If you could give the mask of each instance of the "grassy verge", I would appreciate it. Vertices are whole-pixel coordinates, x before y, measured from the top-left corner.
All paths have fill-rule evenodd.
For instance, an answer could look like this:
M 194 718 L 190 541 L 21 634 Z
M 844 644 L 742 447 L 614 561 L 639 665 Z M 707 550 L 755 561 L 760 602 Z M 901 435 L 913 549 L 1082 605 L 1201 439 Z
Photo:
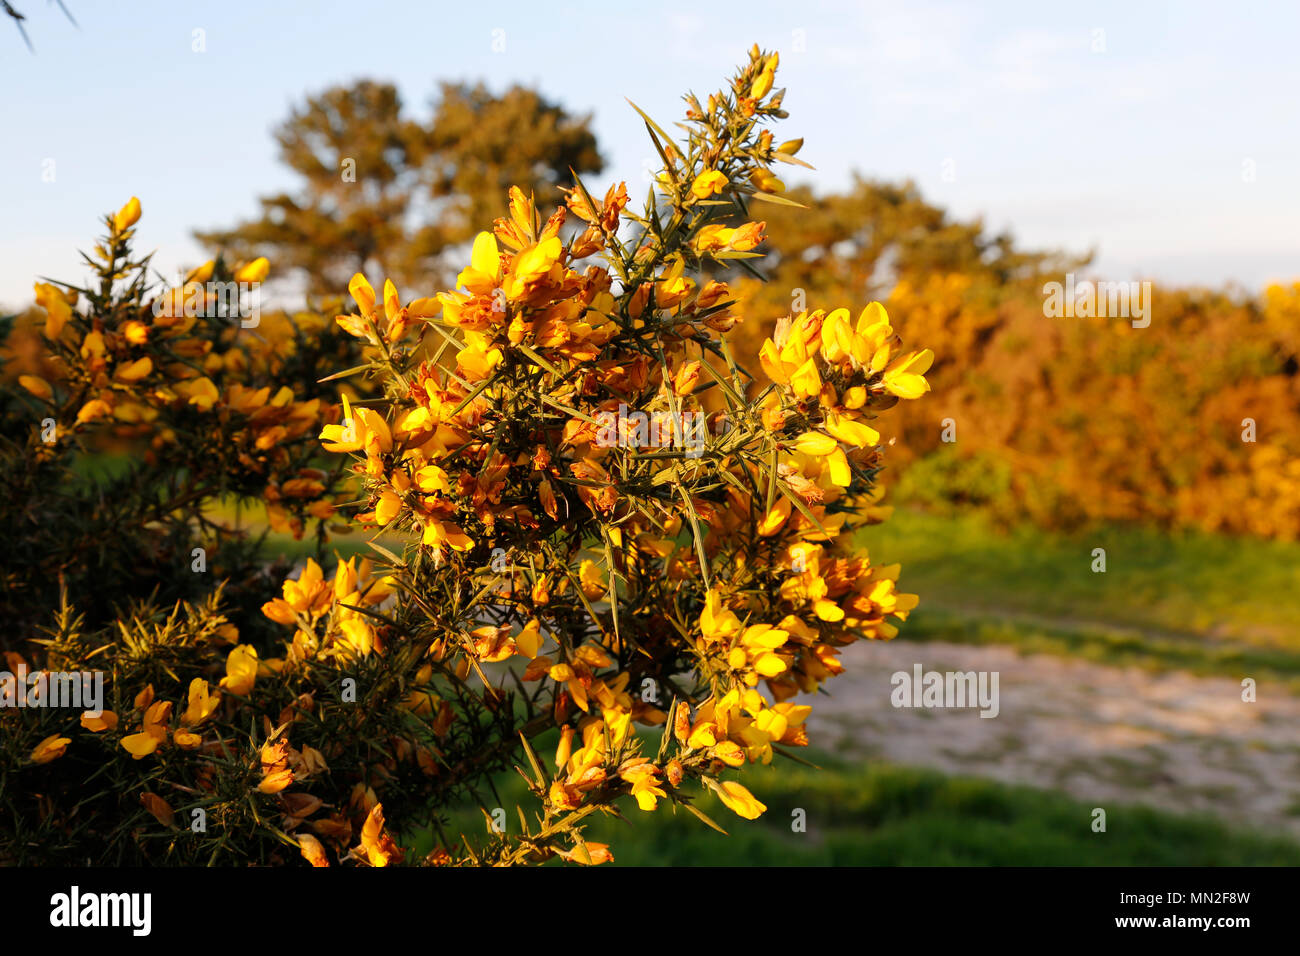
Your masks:
M 1144 633 L 1140 630 L 1103 625 L 1056 626 L 1048 622 L 973 612 L 930 608 L 917 611 L 904 627 L 899 639 L 918 642 L 935 641 L 985 646 L 1009 646 L 1023 653 L 1043 653 L 1074 657 L 1115 667 L 1136 667 L 1154 672 L 1180 670 L 1202 675 L 1238 678 L 1248 676 L 1282 683 L 1291 693 L 1300 693 L 1300 654 L 1277 648 L 1231 642 L 1202 640 L 1193 636 Z
M 889 522 L 862 532 L 861 542 L 879 562 L 902 562 L 904 589 L 922 594 L 922 609 L 936 609 L 979 621 L 1016 613 L 1048 617 L 1062 630 L 1133 628 L 1227 644 L 1236 649 L 1248 647 L 1300 654 L 1300 544 L 1198 534 L 1170 534 L 1139 528 L 1105 528 L 1077 535 L 1054 534 L 1026 527 L 1002 534 L 979 515 L 946 518 L 899 510 Z M 1092 572 L 1093 548 L 1105 548 L 1107 571 Z
M 610 844 L 617 865 L 805 866 L 810 865 L 1126 865 L 1197 866 L 1300 864 L 1300 845 L 1284 838 L 1228 828 L 1209 818 L 1179 816 L 1139 807 L 1107 806 L 1107 833 L 1092 832 L 1092 808 L 1055 793 L 889 765 L 854 766 L 820 756 L 820 771 L 785 763 L 746 772 L 744 782 L 769 808 L 757 821 L 745 821 L 728 812 L 710 793 L 696 804 L 730 832 L 727 836 L 714 832 L 684 810 L 674 814 L 663 802 L 654 813 L 642 813 L 628 800 L 627 821 L 609 818 L 594 821 L 586 830 L 586 839 Z M 467 835 L 476 846 L 485 841 L 485 819 L 477 807 L 464 807 L 447 815 L 446 833 Z M 504 780 L 498 786 L 510 826 L 518 827 L 515 800 L 528 807 L 521 783 Z M 428 833 L 406 840 L 424 853 L 433 846 Z M 806 832 L 792 832 L 792 822 L 800 809 L 806 814 Z

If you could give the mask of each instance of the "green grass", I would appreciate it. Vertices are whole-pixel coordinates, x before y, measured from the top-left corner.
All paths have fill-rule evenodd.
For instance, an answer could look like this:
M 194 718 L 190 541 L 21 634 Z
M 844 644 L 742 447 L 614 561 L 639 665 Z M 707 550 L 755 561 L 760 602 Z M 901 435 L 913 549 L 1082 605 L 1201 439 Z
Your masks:
M 1182 817 L 1145 808 L 1107 805 L 1107 833 L 1092 832 L 1092 807 L 1055 793 L 968 778 L 949 777 L 926 770 L 883 765 L 853 766 L 819 755 L 820 771 L 786 763 L 747 771 L 742 780 L 769 808 L 757 821 L 745 821 L 724 808 L 710 793 L 696 804 L 730 833 L 717 834 L 685 810 L 673 813 L 665 802 L 654 813 L 643 813 L 629 800 L 624 819 L 598 818 L 585 831 L 586 839 L 610 844 L 617 865 L 718 865 L 722 866 L 893 865 L 1085 866 L 1118 865 L 1201 866 L 1300 864 L 1300 844 L 1281 838 L 1229 828 L 1207 817 Z M 482 811 L 468 807 L 451 812 L 447 834 L 466 834 L 477 847 L 487 840 Z M 517 775 L 498 784 L 510 827 L 518 827 L 515 802 L 530 805 Z M 791 832 L 796 809 L 806 812 L 807 832 Z M 427 833 L 413 840 L 418 853 L 433 847 Z
M 1099 625 L 1054 626 L 1040 621 L 1025 621 L 931 608 L 916 611 L 905 625 L 899 639 L 916 642 L 936 641 L 984 646 L 1010 646 L 1023 653 L 1044 653 L 1078 658 L 1109 666 L 1142 668 L 1153 672 L 1179 670 L 1196 674 L 1240 678 L 1244 676 L 1279 681 L 1293 693 L 1300 693 L 1300 653 L 1269 647 L 1222 641 L 1208 641 L 1185 635 L 1145 634 L 1138 630 Z
M 1103 528 L 1075 535 L 1054 534 L 1027 527 L 1000 533 L 978 514 L 947 518 L 900 510 L 885 524 L 865 530 L 860 539 L 878 563 L 903 563 L 902 589 L 920 594 L 923 607 L 963 614 L 974 620 L 1013 615 L 1036 615 L 1064 628 L 1119 626 L 1227 642 L 1231 645 L 1300 653 L 1300 544 L 1201 534 L 1170 534 L 1142 528 Z M 1107 569 L 1103 574 L 1091 571 L 1093 548 L 1105 548 Z

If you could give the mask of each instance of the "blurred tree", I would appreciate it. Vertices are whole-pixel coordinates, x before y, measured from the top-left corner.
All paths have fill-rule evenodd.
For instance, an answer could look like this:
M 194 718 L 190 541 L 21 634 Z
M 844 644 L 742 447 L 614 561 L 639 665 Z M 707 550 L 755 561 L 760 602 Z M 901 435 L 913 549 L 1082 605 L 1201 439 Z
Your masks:
M 516 85 L 497 98 L 482 85 L 442 84 L 432 123 L 419 142 L 417 156 L 430 196 L 437 205 L 437 215 L 424 223 L 414 238 L 416 260 L 430 260 L 446 247 L 472 238 L 483 223 L 505 214 L 506 194 L 512 184 L 535 193 L 540 207 L 549 207 L 563 200 L 558 187 L 571 185 L 571 170 L 578 173 L 599 172 L 604 167 L 588 117 L 574 118 L 533 90 Z
M 225 231 L 195 233 L 202 242 L 248 259 L 264 254 L 280 268 L 303 270 L 315 291 L 345 288 L 349 276 L 405 241 L 405 221 L 417 183 L 410 150 L 420 135 L 418 124 L 402 118 L 400 97 L 393 85 L 363 80 L 350 87 L 335 87 L 310 98 L 274 131 L 282 161 L 305 180 L 298 194 L 283 193 L 261 198 L 262 216 Z
M 898 280 L 918 280 L 932 274 L 962 274 L 996 287 L 1030 283 L 1047 274 L 1056 275 L 1085 265 L 1091 257 L 1070 257 L 1061 253 L 1019 250 L 1008 233 L 990 234 L 980 219 L 960 222 L 943 209 L 927 202 L 912 182 L 885 183 L 856 176 L 848 192 L 816 196 L 806 187 L 795 187 L 784 195 L 808 208 L 765 204 L 753 214 L 766 220 L 769 241 L 760 249 L 768 254 L 758 265 L 770 280 L 766 286 L 754 288 L 765 306 L 780 308 L 776 313 L 758 313 L 772 319 L 789 311 L 793 289 L 804 289 L 811 300 L 816 293 L 836 292 L 849 301 L 885 298 Z M 798 255 L 785 254 L 783 250 L 800 250 Z
M 425 286 L 448 280 L 442 253 L 473 236 L 472 225 L 505 213 L 506 191 L 511 183 L 535 191 L 540 201 L 558 201 L 558 184 L 567 180 L 570 166 L 580 173 L 602 168 L 589 117 L 573 117 L 532 90 L 514 86 L 498 98 L 481 86 L 444 84 L 428 124 L 406 118 L 394 85 L 364 80 L 347 87 L 335 87 L 311 97 L 274 131 L 282 161 L 304 179 L 300 191 L 261 198 L 262 215 L 229 229 L 195 233 L 200 242 L 246 259 L 265 254 L 279 267 L 303 272 L 313 292 L 338 292 L 355 271 L 372 271 L 390 276 L 400 283 Z

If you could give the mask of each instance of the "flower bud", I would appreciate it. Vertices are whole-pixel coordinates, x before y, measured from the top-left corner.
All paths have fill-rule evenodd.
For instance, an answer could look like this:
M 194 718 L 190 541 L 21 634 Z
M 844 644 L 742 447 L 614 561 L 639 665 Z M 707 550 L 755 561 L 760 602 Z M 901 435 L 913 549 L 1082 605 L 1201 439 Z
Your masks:
M 139 199 L 133 196 L 116 214 L 113 218 L 113 233 L 120 234 L 132 226 L 139 220 L 141 213 L 141 205 Z

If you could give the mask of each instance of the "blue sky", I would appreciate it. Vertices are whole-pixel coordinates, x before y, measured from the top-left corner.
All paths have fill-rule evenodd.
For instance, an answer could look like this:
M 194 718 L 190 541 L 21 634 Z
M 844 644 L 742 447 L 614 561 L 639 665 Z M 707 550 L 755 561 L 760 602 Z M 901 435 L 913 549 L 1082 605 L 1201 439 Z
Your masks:
M 294 180 L 276 161 L 270 130 L 307 93 L 360 77 L 393 80 L 416 115 L 428 116 L 428 99 L 440 79 L 482 79 L 497 91 L 516 81 L 534 85 L 573 112 L 591 112 L 608 166 L 600 180 L 639 183 L 653 154 L 626 95 L 666 125 L 681 112 L 680 92 L 714 90 L 752 42 L 780 51 L 789 118 L 777 138 L 803 136 L 817 189 L 842 189 L 853 170 L 884 179 L 914 178 L 931 201 L 1013 232 L 1024 245 L 1098 250 L 1097 275 L 1112 279 L 1150 278 L 1209 285 L 1235 281 L 1254 291 L 1271 279 L 1300 279 L 1300 58 L 1295 55 L 1300 5 L 1279 3 L 845 3 L 822 2 L 517 4 L 202 0 L 65 0 L 81 25 L 75 30 L 47 0 L 16 0 L 37 50 L 29 54 L 11 23 L 0 21 L 0 130 L 0 304 L 26 305 L 35 275 L 81 278 L 76 249 L 88 247 L 99 216 L 138 194 L 145 210 L 139 234 L 165 275 L 202 259 L 189 230 L 227 225 L 256 211 L 255 196 L 294 187 Z M 192 52 L 194 31 L 202 29 L 207 52 Z M 55 181 L 42 181 L 52 159 Z

